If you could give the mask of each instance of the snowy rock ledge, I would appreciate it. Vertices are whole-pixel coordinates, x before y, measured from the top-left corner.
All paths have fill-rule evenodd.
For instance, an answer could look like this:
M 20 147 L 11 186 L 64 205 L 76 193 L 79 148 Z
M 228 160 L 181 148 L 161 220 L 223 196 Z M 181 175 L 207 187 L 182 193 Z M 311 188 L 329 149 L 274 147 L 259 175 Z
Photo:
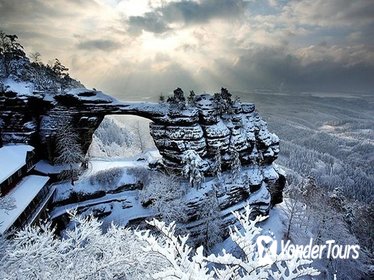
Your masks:
M 272 163 L 277 158 L 279 151 L 279 138 L 268 131 L 267 123 L 261 119 L 253 104 L 243 104 L 238 100 L 232 100 L 231 95 L 226 89 L 222 89 L 220 93 L 196 95 L 192 92 L 186 100 L 181 89 L 175 89 L 174 95 L 165 102 L 159 103 L 131 103 L 121 102 L 99 91 L 82 88 L 76 88 L 63 91 L 50 92 L 33 91 L 32 85 L 21 83 L 8 78 L 0 89 L 0 138 L 3 143 L 27 143 L 35 147 L 41 158 L 51 161 L 56 157 L 56 139 L 59 127 L 62 121 L 68 121 L 70 125 L 78 135 L 82 151 L 86 153 L 92 141 L 92 135 L 106 115 L 116 114 L 135 115 L 147 118 L 151 120 L 150 128 L 153 139 L 163 158 L 158 167 L 170 172 L 181 176 L 184 165 L 183 160 L 183 153 L 189 150 L 195 151 L 204 162 L 203 172 L 205 176 L 214 176 L 217 171 L 217 157 L 221 159 L 222 171 L 231 169 L 235 154 L 239 153 L 239 159 L 242 166 L 261 170 L 259 178 L 257 173 L 248 173 L 248 189 L 255 189 L 265 183 L 271 195 L 271 204 L 282 202 L 282 192 L 285 182 L 285 177 L 273 167 Z

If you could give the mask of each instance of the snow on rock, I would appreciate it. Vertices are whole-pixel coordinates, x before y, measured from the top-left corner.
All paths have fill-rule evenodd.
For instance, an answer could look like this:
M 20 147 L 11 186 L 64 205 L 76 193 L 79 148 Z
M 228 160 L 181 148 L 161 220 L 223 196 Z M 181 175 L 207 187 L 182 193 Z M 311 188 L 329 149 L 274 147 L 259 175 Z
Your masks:
M 79 163 L 73 165 L 61 164 L 51 165 L 48 161 L 44 160 L 40 160 L 40 161 L 36 163 L 34 170 L 41 173 L 45 175 L 58 175 L 61 171 L 65 170 L 69 170 L 71 167 L 78 168 L 79 168 Z
M 207 138 L 221 138 L 225 137 L 230 136 L 230 131 L 220 118 L 217 123 L 211 125 L 207 125 L 203 126 L 206 134 Z
M 87 88 L 74 88 L 65 92 L 66 95 L 70 95 L 75 97 L 81 101 L 83 101 L 86 103 L 118 103 L 118 101 L 112 97 L 109 96 L 100 91 L 85 89 Z
M 42 160 L 50 160 L 59 154 L 56 150 L 56 140 L 62 120 L 67 121 L 77 135 L 82 152 L 86 153 L 92 141 L 93 134 L 106 115 L 135 115 L 151 120 L 150 127 L 151 134 L 162 158 L 158 163 L 154 163 L 158 156 L 150 156 L 153 165 L 169 174 L 182 175 L 187 163 L 193 166 L 184 173 L 199 175 L 199 180 L 192 178 L 201 189 L 192 188 L 186 195 L 190 224 L 196 231 L 201 225 L 199 218 L 199 207 L 206 205 L 209 198 L 217 188 L 218 207 L 226 222 L 230 223 L 233 219 L 230 211 L 242 209 L 245 203 L 251 203 L 260 213 L 267 213 L 271 206 L 282 201 L 282 193 L 285 183 L 284 174 L 272 165 L 279 152 L 279 138 L 268 130 L 266 122 L 262 120 L 254 105 L 231 99 L 231 94 L 224 88 L 214 95 L 204 94 L 199 95 L 191 94 L 187 103 L 182 90 L 178 88 L 168 101 L 160 104 L 143 102 L 121 102 L 99 91 L 86 89 L 76 81 L 67 88 L 59 86 L 44 90 L 34 91 L 33 83 L 9 77 L 0 81 L 0 136 L 4 143 L 30 143 L 38 153 Z M 108 221 L 118 221 L 122 224 L 130 223 L 134 220 L 155 215 L 150 207 L 144 208 L 138 200 L 137 190 L 121 190 L 117 193 L 122 184 L 137 184 L 139 179 L 131 169 L 143 166 L 149 161 L 127 162 L 94 161 L 88 171 L 74 187 L 67 182 L 57 186 L 56 198 L 68 201 L 71 193 L 81 194 L 92 194 L 99 189 L 90 179 L 99 173 L 112 168 L 121 168 L 125 170 L 118 182 L 101 186 L 102 196 L 72 203 L 56 208 L 52 215 L 59 215 L 69 208 L 78 207 L 87 212 L 94 211 L 103 215 L 107 215 Z M 193 151 L 203 164 L 192 161 L 183 161 L 183 154 L 187 151 Z M 36 169 L 47 174 L 57 171 L 41 160 Z M 7 176 L 13 171 L 2 168 L 9 162 L 0 162 L 0 175 Z M 17 158 L 8 155 L 0 156 L 0 160 Z M 16 210 L 22 208 L 22 201 L 18 201 Z M 32 188 L 28 188 L 26 197 L 30 197 Z M 221 175 L 225 174 L 225 183 L 221 182 Z M 241 176 L 232 176 L 238 170 Z M 234 154 L 236 165 L 232 164 Z
M 262 171 L 263 177 L 267 179 L 268 180 L 272 180 L 274 181 L 278 179 L 279 178 L 279 174 L 276 170 L 272 165 L 267 165 L 269 166 L 263 166 Z
M 15 80 L 11 78 L 8 78 L 4 80 L 3 83 L 4 92 L 9 93 L 13 93 L 22 96 L 22 95 L 29 96 L 33 94 L 34 86 L 34 84 L 30 82 L 19 81 L 15 81 Z
M 255 165 L 256 166 L 251 166 L 247 171 L 248 176 L 250 184 L 251 185 L 256 186 L 261 184 L 264 178 L 263 179 L 263 175 L 259 167 Z
M 199 111 L 200 116 L 203 123 L 208 124 L 214 124 L 218 122 L 218 113 L 215 109 L 214 99 L 212 95 L 207 94 L 203 94 L 195 97 L 195 104 Z
M 157 166 L 177 175 L 181 175 L 183 168 L 182 154 L 188 150 L 195 150 L 203 160 L 214 163 L 218 152 L 222 158 L 222 169 L 227 170 L 231 168 L 232 150 L 239 152 L 240 161 L 243 166 L 256 165 L 271 165 L 277 157 L 279 152 L 279 138 L 268 130 L 266 122 L 261 119 L 253 103 L 244 104 L 237 100 L 231 100 L 231 95 L 226 89 L 222 89 L 221 93 L 196 95 L 187 104 L 181 89 L 176 90 L 173 97 L 167 102 L 159 104 L 151 103 L 121 102 L 99 91 L 82 88 L 76 88 L 63 91 L 57 91 L 53 93 L 44 92 L 35 96 L 29 96 L 26 100 L 15 97 L 9 98 L 0 92 L 0 121 L 7 130 L 1 134 L 4 143 L 29 141 L 41 154 L 42 159 L 50 159 L 56 157 L 55 142 L 62 119 L 66 119 L 78 136 L 82 152 L 86 153 L 92 141 L 92 135 L 100 124 L 105 116 L 111 114 L 134 115 L 150 119 L 150 132 L 162 158 Z M 214 174 L 215 165 L 210 163 L 209 168 L 203 171 L 204 175 Z M 13 89 L 23 92 L 25 87 L 22 83 L 16 83 Z M 54 98 L 44 98 L 48 95 Z
M 173 140 L 180 140 L 178 139 L 187 140 L 185 139 L 196 140 L 201 139 L 203 136 L 203 131 L 201 127 L 197 124 L 189 127 L 173 126 L 165 126 L 165 136 Z
M 226 163 L 225 168 L 229 167 L 230 155 L 230 148 L 240 152 L 241 161 L 245 164 L 262 160 L 267 164 L 271 164 L 276 159 L 279 152 L 279 139 L 274 135 L 268 131 L 266 123 L 263 121 L 255 110 L 254 104 L 243 104 L 238 100 L 232 101 L 228 99 L 230 95 L 226 90 L 213 96 L 208 94 L 195 95 L 192 103 L 194 107 L 187 107 L 196 109 L 199 115 L 198 119 L 191 115 L 189 122 L 182 122 L 186 110 L 186 105 L 181 97 L 183 93 L 180 88 L 172 100 L 180 100 L 178 104 L 172 103 L 164 105 L 168 112 L 162 119 L 154 119 L 150 126 L 152 135 L 156 145 L 163 157 L 163 164 L 168 168 L 174 170 L 178 173 L 182 168 L 181 158 L 180 154 L 189 149 L 194 149 L 205 159 L 213 162 L 218 150 Z M 180 121 L 182 125 L 176 126 L 174 124 Z M 202 127 L 203 135 L 199 132 Z M 208 173 L 213 171 L 211 168 Z M 168 120 L 172 116 L 174 117 Z
M 250 198 L 248 199 L 248 203 L 252 205 L 253 204 L 262 204 L 266 207 L 265 208 L 269 205 L 271 197 L 267 187 L 265 183 L 263 182 L 259 190 L 251 194 Z

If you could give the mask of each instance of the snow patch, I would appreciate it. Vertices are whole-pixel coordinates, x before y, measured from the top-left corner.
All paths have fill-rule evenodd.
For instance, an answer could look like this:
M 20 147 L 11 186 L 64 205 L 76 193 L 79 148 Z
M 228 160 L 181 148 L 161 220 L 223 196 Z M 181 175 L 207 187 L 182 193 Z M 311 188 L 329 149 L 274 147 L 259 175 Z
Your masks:
M 32 146 L 26 145 L 7 145 L 0 148 L 0 184 L 2 183 L 26 164 L 26 158 L 27 152 L 35 150 Z
M 18 82 L 12 79 L 8 78 L 9 79 L 5 79 L 3 83 L 4 85 L 5 92 L 12 92 L 16 93 L 20 95 L 32 95 L 33 93 L 34 88 L 34 84 L 29 82 L 22 82 L 20 81 Z

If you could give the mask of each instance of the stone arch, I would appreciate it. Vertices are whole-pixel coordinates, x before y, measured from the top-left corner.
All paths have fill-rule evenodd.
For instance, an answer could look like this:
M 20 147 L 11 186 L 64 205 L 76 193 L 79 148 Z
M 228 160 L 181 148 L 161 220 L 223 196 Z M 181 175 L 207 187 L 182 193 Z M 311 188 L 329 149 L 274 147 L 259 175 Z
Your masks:
M 71 124 L 78 133 L 82 150 L 85 154 L 91 143 L 93 134 L 106 115 L 130 115 L 142 117 L 151 120 L 150 131 L 156 146 L 163 158 L 163 164 L 173 172 L 179 175 L 183 167 L 182 160 L 183 153 L 188 150 L 195 150 L 202 159 L 208 162 L 214 162 L 217 152 L 221 153 L 223 165 L 229 168 L 232 152 L 229 150 L 234 150 L 239 153 L 240 159 L 243 164 L 250 164 L 251 162 L 271 164 L 276 158 L 279 151 L 279 138 L 268 131 L 266 122 L 261 119 L 255 109 L 254 104 L 243 104 L 238 100 L 232 101 L 226 90 L 214 96 L 206 94 L 200 95 L 194 95 L 192 106 L 187 106 L 185 99 L 181 100 L 181 92 L 180 88 L 166 103 L 125 103 L 103 98 L 103 101 L 82 100 L 78 98 L 74 103 L 70 95 L 68 105 L 63 102 L 50 110 L 45 118 L 49 122 L 57 124 L 62 116 L 68 116 Z M 43 130 L 41 135 L 51 137 L 52 133 Z M 42 129 L 52 130 L 50 125 L 41 125 Z M 44 140 L 52 145 L 53 138 Z M 206 173 L 212 172 L 212 168 L 207 168 Z
M 104 158 L 112 156 L 127 159 L 139 159 L 144 157 L 146 152 L 158 150 L 150 133 L 150 128 L 149 128 L 151 120 L 141 117 L 133 115 L 125 115 L 111 114 L 105 116 L 103 120 L 93 134 L 92 140 L 87 153 L 88 158 L 104 157 Z

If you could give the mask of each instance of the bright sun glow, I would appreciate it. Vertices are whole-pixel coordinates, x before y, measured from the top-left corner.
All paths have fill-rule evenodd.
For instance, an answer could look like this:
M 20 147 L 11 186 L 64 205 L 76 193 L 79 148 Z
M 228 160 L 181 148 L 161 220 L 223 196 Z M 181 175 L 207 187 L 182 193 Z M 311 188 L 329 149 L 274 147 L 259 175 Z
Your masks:
M 150 10 L 149 4 L 149 0 L 129 0 L 127 1 L 122 1 L 117 5 L 116 9 L 117 9 L 121 12 L 127 16 L 139 16 Z
M 166 52 L 174 50 L 177 46 L 179 42 L 172 37 L 163 38 L 159 38 L 153 35 L 152 33 L 144 32 L 141 37 L 142 45 L 144 51 L 157 52 Z

